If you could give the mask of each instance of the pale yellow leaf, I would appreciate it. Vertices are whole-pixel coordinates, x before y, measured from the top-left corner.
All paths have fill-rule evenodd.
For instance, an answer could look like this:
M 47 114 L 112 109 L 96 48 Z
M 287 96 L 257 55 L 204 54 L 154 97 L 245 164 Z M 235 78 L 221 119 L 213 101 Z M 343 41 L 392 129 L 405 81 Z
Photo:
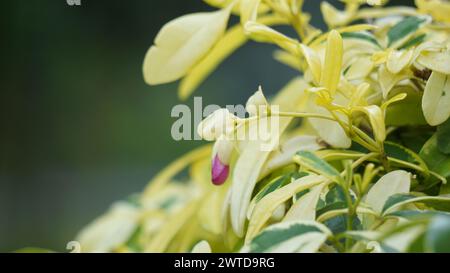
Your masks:
M 81 252 L 109 252 L 123 244 L 128 240 L 138 225 L 139 221 L 140 213 L 138 209 L 132 205 L 125 202 L 118 202 L 112 206 L 110 210 L 105 214 L 98 218 L 81 230 L 76 239 L 81 245 Z
M 450 50 L 447 50 L 442 52 L 428 51 L 423 51 L 419 57 L 417 58 L 417 62 L 422 65 L 434 71 L 449 75 L 450 73 Z
M 184 76 L 201 58 L 205 56 L 223 34 L 226 28 L 230 12 L 230 7 L 219 11 L 198 13 L 183 16 L 169 22 L 162 28 L 155 39 L 154 44 L 147 53 L 144 60 L 143 68 L 144 78 L 147 83 L 152 85 L 165 83 L 177 80 Z
M 427 82 L 422 100 L 422 108 L 426 121 L 431 125 L 435 126 L 440 124 L 444 122 L 449 118 L 450 114 L 450 75 L 446 75 L 435 71 L 433 71 L 430 77 Z
M 291 207 L 284 217 L 283 221 L 304 220 L 309 220 L 314 221 L 316 218 L 316 207 L 320 197 L 321 192 L 322 192 L 326 185 L 326 183 L 324 183 L 314 187 L 307 193 L 298 199 Z
M 378 81 L 381 87 L 384 99 L 388 97 L 389 93 L 396 84 L 405 79 L 409 78 L 410 75 L 406 73 L 400 73 L 394 74 L 392 73 L 387 69 L 385 64 L 381 65 L 380 66 L 378 72 Z
M 320 142 L 318 136 L 306 135 L 298 135 L 282 143 L 278 149 L 271 154 L 263 168 L 260 175 L 260 179 L 264 177 L 273 171 L 288 164 L 293 162 L 293 156 L 299 151 L 315 151 L 323 148 L 326 146 Z
M 188 222 L 193 216 L 197 212 L 200 203 L 197 201 L 193 201 L 173 215 L 171 215 L 169 220 L 161 227 L 159 231 L 145 247 L 145 252 L 153 252 L 157 253 L 165 251 L 169 244 L 178 232 L 183 228 L 184 224 Z
M 159 193 L 160 190 L 169 183 L 171 179 L 189 165 L 196 161 L 201 160 L 205 158 L 210 158 L 211 150 L 211 145 L 206 145 L 198 148 L 182 156 L 173 162 L 164 169 L 157 174 L 148 184 L 143 193 L 140 201 L 144 204 L 151 202 L 154 195 Z
M 395 50 L 391 50 L 387 58 L 386 68 L 392 73 L 395 74 L 399 73 L 402 70 L 406 67 L 409 66 L 412 60 L 413 56 L 414 50 L 403 50 L 399 51 Z
M 369 191 L 366 197 L 365 201 L 375 212 L 381 213 L 384 205 L 387 200 L 391 196 L 396 194 L 409 193 L 410 189 L 411 179 L 411 174 L 405 171 L 400 170 L 390 172 L 379 179 L 373 186 Z
M 316 118 L 308 118 L 312 126 L 316 131 L 319 136 L 323 139 L 330 145 L 337 148 L 349 148 L 351 145 L 351 139 L 347 135 L 345 131 L 338 122 L 331 120 Z M 312 113 L 321 114 L 331 118 L 332 116 L 328 110 L 323 107 L 317 105 L 313 96 L 309 96 L 309 100 L 307 106 L 307 110 Z M 348 99 L 344 97 L 339 93 L 336 93 L 335 101 L 334 102 L 342 105 L 346 105 L 348 103 Z M 344 124 L 348 124 L 348 118 L 344 114 L 340 113 L 335 114 L 341 119 Z
M 190 96 L 195 89 L 215 70 L 220 63 L 248 40 L 241 25 L 236 25 L 227 31 L 225 34 L 210 51 L 204 58 L 191 69 L 188 72 L 181 82 L 178 91 L 179 97 L 183 100 Z M 258 22 L 267 25 L 277 25 L 286 24 L 287 20 L 278 16 L 269 15 L 260 18 Z
M 340 32 L 338 33 L 351 32 L 357 32 L 361 31 L 372 30 L 377 28 L 377 26 L 368 24 L 357 24 L 353 25 L 341 27 L 334 29 L 334 30 Z M 326 40 L 331 32 L 331 31 L 320 35 L 320 36 L 315 39 L 313 39 L 311 43 L 307 45 L 313 48 L 314 48 L 321 44 L 322 42 Z
M 257 203 L 255 207 L 252 215 L 250 219 L 245 241 L 248 242 L 264 227 L 264 225 L 271 216 L 275 209 L 282 203 L 286 201 L 297 193 L 323 183 L 326 179 L 324 177 L 316 175 L 308 175 L 310 176 L 303 177 L 285 186 L 280 189 L 270 193 L 264 197 Z
M 365 78 L 370 74 L 374 67 L 374 63 L 369 56 L 365 55 L 357 57 L 356 56 L 356 60 L 352 63 L 350 65 L 348 69 L 345 74 L 345 77 L 349 80 L 354 80 L 361 79 Z
M 272 132 L 269 143 L 262 140 L 250 141 L 241 153 L 235 165 L 232 176 L 232 183 L 230 204 L 231 222 L 234 232 L 241 237 L 244 235 L 244 227 L 247 211 L 253 190 L 258 180 L 259 175 L 271 151 L 277 147 L 279 143 L 272 141 L 278 139 L 291 121 L 293 118 L 280 118 L 279 129 Z M 278 105 L 282 111 L 293 111 L 298 110 L 301 101 L 304 96 L 304 90 L 309 86 L 302 80 L 296 79 L 292 81 L 280 92 L 272 103 L 272 105 Z
M 211 247 L 207 241 L 205 240 L 201 240 L 203 241 L 198 242 L 193 248 L 191 252 L 192 253 L 210 253 L 212 252 Z

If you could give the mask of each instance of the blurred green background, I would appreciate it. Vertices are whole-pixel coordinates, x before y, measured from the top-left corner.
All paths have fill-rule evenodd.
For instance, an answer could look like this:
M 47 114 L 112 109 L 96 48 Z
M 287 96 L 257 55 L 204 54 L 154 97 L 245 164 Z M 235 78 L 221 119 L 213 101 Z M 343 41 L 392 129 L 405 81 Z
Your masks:
M 159 86 L 147 86 L 143 81 L 141 69 L 144 56 L 161 26 L 170 20 L 187 13 L 212 10 L 200 0 L 81 0 L 81 6 L 68 6 L 65 0 L 3 0 L 0 8 L 2 30 L 0 100 L 1 104 L 0 143 L 0 251 L 9 251 L 28 246 L 38 246 L 64 252 L 67 242 L 73 239 L 80 229 L 107 209 L 111 203 L 143 189 L 150 178 L 170 161 L 201 143 L 197 141 L 174 141 L 169 132 L 175 119 L 170 116 L 171 108 L 179 103 L 176 92 L 177 83 Z M 203 97 L 203 104 L 243 104 L 260 83 L 268 94 L 273 94 L 295 75 L 294 71 L 272 60 L 271 56 L 274 46 L 249 43 L 222 64 L 216 72 L 194 94 Z M 313 21 L 316 25 L 324 27 L 319 12 L 319 1 L 306 1 L 306 9 L 315 16 Z M 408 3 L 413 1 L 393 1 L 397 4 Z M 185 103 L 192 105 L 193 97 Z M 235 17 L 231 23 L 237 22 Z

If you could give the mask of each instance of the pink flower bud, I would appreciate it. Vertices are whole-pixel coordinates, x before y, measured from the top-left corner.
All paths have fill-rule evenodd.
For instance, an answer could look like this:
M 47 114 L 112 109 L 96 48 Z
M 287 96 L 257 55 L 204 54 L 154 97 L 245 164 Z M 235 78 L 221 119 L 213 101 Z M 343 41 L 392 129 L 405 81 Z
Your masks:
M 227 180 L 229 173 L 229 165 L 226 165 L 221 162 L 217 153 L 213 159 L 211 171 L 212 181 L 214 185 L 221 185 Z

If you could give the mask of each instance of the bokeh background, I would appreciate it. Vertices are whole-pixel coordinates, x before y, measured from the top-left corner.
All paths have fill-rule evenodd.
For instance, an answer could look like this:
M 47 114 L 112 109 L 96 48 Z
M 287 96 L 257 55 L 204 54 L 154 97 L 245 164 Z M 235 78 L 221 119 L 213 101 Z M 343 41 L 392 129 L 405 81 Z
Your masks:
M 112 202 L 142 190 L 153 175 L 176 157 L 201 144 L 199 141 L 174 141 L 169 132 L 175 119 L 169 115 L 173 106 L 180 103 L 176 95 L 177 83 L 158 86 L 147 86 L 143 80 L 141 69 L 144 56 L 161 26 L 172 19 L 187 13 L 212 10 L 200 0 L 81 0 L 81 6 L 69 6 L 65 0 L 3 0 L 0 9 L 1 30 L 0 133 L 0 252 L 10 251 L 29 246 L 49 248 L 58 251 L 65 251 L 66 243 L 74 238 L 80 229 L 106 210 Z M 273 94 L 295 75 L 294 71 L 272 60 L 273 46 L 248 43 L 220 66 L 214 75 L 208 78 L 194 95 L 203 97 L 203 104 L 243 104 L 260 83 L 268 94 Z M 324 26 L 319 13 L 319 0 L 307 0 L 305 9 L 314 15 L 313 22 L 318 26 Z M 412 1 L 397 1 L 393 4 L 411 4 Z M 185 102 L 192 107 L 193 97 Z M 338 0 L 329 2 L 339 5 Z M 238 22 L 235 17 L 230 23 Z

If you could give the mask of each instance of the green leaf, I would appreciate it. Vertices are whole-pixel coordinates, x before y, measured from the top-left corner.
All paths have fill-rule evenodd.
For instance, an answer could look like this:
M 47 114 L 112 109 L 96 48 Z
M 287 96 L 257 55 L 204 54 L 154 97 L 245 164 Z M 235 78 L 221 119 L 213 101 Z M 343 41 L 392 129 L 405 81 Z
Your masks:
M 289 183 L 291 180 L 292 175 L 290 174 L 286 174 L 288 175 L 281 176 L 277 178 L 276 178 L 270 182 L 260 191 L 255 195 L 254 200 L 256 202 L 260 201 L 263 197 L 272 192 L 276 190 Z
M 294 157 L 294 161 L 301 165 L 330 179 L 341 184 L 342 180 L 338 171 L 325 161 L 320 158 L 313 153 L 308 151 L 300 151 Z
M 434 217 L 428 227 L 425 238 L 425 242 L 427 250 L 434 252 L 441 253 L 450 253 L 450 216 L 439 215 Z
M 135 230 L 131 236 L 125 244 L 125 245 L 133 251 L 137 252 L 141 252 L 143 249 L 141 244 L 140 241 L 141 236 L 143 232 L 142 231 L 142 226 L 138 226 Z
M 430 170 L 431 170 L 446 178 L 450 176 L 450 156 L 443 153 L 438 149 L 438 144 L 437 135 L 435 134 L 425 143 L 421 150 L 419 154 L 424 161 L 425 161 L 428 166 L 430 166 Z
M 406 93 L 408 96 L 399 103 L 395 103 L 390 105 L 386 110 L 386 119 L 385 121 L 387 126 L 391 125 L 392 126 L 419 125 L 423 125 L 427 124 L 421 108 L 422 98 L 422 94 L 418 92 L 410 87 L 399 87 L 392 90 L 389 94 L 395 95 L 401 93 Z
M 248 247 L 245 252 L 257 253 L 272 252 L 315 252 L 324 243 L 330 232 L 326 227 L 318 223 L 310 221 L 296 221 L 294 222 L 284 222 L 270 226 L 264 230 L 258 235 L 251 240 L 247 247 Z
M 367 32 L 342 32 L 341 35 L 343 39 L 355 39 L 364 40 L 373 44 L 379 48 L 381 49 L 382 47 L 378 42 L 375 37 L 371 33 Z
M 417 36 L 413 38 L 412 38 L 406 42 L 401 46 L 399 47 L 400 51 L 401 49 L 405 49 L 409 48 L 418 44 L 420 44 L 425 40 L 426 34 L 422 34 Z
M 406 201 L 412 199 L 413 199 L 417 196 L 406 194 L 396 194 L 391 196 L 390 196 L 383 206 L 382 212 L 384 212 L 395 205 Z
M 325 197 L 324 203 L 319 206 L 319 203 L 316 209 L 317 211 L 317 217 L 318 217 L 327 212 L 334 210 L 338 210 L 343 209 L 348 207 L 345 195 L 344 190 L 340 185 L 336 184 L 332 186 L 332 187 L 327 193 Z M 354 200 L 354 198 L 352 195 L 352 200 Z
M 410 16 L 412 17 L 407 17 L 399 22 L 390 29 L 387 34 L 388 38 L 388 45 L 389 47 L 396 42 L 404 40 L 406 38 L 417 31 L 423 22 L 424 23 L 426 20 L 426 18 L 420 17 Z
M 258 192 L 252 200 L 249 206 L 247 213 L 247 218 L 250 218 L 256 205 L 262 198 L 271 193 L 277 190 L 291 182 L 291 179 L 295 177 L 295 179 L 308 175 L 307 173 L 299 173 L 291 173 L 281 176 L 277 177 L 274 179 L 270 181 Z
M 450 119 L 447 120 L 447 121 L 437 127 L 437 146 L 439 150 L 443 153 L 448 154 L 446 155 L 450 154 Z
M 326 213 L 333 210 L 338 210 L 347 208 L 347 203 L 344 201 L 340 201 L 336 202 L 328 204 L 321 208 L 317 210 L 317 215 L 318 217 L 325 213 Z
M 389 135 L 392 142 L 401 143 L 405 147 L 409 149 L 417 154 L 419 154 L 423 146 L 431 137 L 434 133 L 433 131 L 425 130 L 415 127 L 411 127 L 407 128 L 403 128 L 398 131 L 394 134 Z
M 345 214 L 343 215 L 339 215 L 325 221 L 324 222 L 323 224 L 329 228 L 333 233 L 334 234 L 336 234 L 344 232 L 347 230 L 347 220 L 348 216 L 349 215 Z M 358 217 L 352 217 L 352 230 L 357 230 L 361 229 L 361 222 Z
M 340 210 L 345 209 L 348 207 L 345 196 L 344 189 L 340 185 L 336 184 L 326 193 L 325 199 L 325 203 L 322 207 L 317 207 L 316 215 L 319 217 L 324 214 L 328 212 Z M 327 226 L 334 234 L 346 231 L 347 225 L 347 213 L 338 215 L 324 221 L 323 224 Z M 361 224 L 361 223 L 357 217 L 354 217 L 352 225 L 353 230 L 359 229 Z M 354 199 L 353 195 L 352 197 L 353 201 Z
M 389 214 L 389 216 L 392 216 L 404 218 L 413 220 L 416 219 L 425 218 L 429 218 L 438 215 L 450 215 L 449 213 L 439 211 L 427 210 L 399 210 L 401 211 L 396 211 Z
M 344 189 L 339 185 L 335 185 L 335 186 L 331 188 L 328 192 L 325 197 L 325 200 L 327 204 L 332 204 L 338 202 L 345 202 L 346 200 Z
M 403 221 L 405 222 L 400 222 L 392 229 L 386 230 L 382 236 L 383 238 L 380 243 L 389 248 L 395 252 L 407 252 L 411 247 L 423 235 L 426 230 L 426 224 L 422 221 Z
M 419 166 L 423 169 L 425 170 L 425 174 L 428 174 L 428 167 L 425 161 L 417 154 L 411 150 L 399 144 L 392 142 L 390 142 L 386 141 L 384 146 L 385 152 L 387 156 L 393 158 L 412 163 Z
M 390 197 L 385 203 L 382 211 L 384 215 L 391 214 L 389 213 L 398 208 L 407 204 L 417 203 L 421 203 L 431 208 L 436 209 L 442 211 L 450 211 L 450 197 L 438 196 L 418 196 L 410 194 L 397 194 Z
M 13 251 L 13 253 L 56 253 L 55 251 L 47 249 L 34 247 L 27 247 Z

